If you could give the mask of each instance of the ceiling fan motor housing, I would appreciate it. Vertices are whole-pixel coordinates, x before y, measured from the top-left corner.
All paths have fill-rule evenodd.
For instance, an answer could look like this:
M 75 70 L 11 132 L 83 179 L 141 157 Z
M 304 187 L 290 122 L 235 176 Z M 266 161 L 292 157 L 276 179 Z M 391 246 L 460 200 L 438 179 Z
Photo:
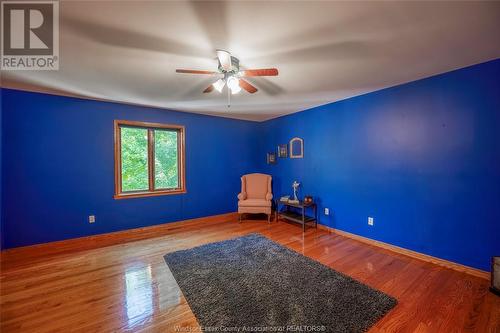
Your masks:
M 239 72 L 239 59 L 233 56 L 231 56 L 231 67 L 229 71 L 224 70 L 219 60 L 218 64 L 218 68 L 220 72 L 225 73 L 231 73 L 235 74 Z

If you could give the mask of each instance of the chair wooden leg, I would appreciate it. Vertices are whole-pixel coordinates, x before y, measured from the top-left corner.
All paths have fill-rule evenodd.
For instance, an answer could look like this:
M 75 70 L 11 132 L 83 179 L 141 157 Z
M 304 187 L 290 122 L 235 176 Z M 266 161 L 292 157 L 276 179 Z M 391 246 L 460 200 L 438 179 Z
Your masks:
M 239 223 L 241 223 L 242 219 L 242 214 L 237 214 L 239 215 L 238 222 Z
M 271 223 L 271 214 L 268 214 L 268 223 Z

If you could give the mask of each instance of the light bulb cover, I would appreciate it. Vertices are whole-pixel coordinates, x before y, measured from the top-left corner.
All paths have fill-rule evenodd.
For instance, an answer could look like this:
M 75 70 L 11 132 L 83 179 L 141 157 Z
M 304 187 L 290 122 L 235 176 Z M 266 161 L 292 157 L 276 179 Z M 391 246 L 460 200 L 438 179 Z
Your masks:
M 236 77 L 232 76 L 227 79 L 227 84 L 228 86 L 231 90 L 236 89 L 239 87 L 239 81 Z
M 236 94 L 240 92 L 241 90 L 240 86 L 238 84 L 238 86 L 231 88 L 231 92 L 232 94 Z
M 218 80 L 212 84 L 215 89 L 219 92 L 222 92 L 222 90 L 225 85 L 225 81 L 222 79 L 220 79 Z

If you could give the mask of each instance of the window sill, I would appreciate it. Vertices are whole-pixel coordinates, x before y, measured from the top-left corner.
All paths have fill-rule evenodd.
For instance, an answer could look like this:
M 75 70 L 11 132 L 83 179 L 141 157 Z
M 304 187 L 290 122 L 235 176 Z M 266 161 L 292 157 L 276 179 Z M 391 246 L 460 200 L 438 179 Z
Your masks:
M 161 196 L 167 195 L 184 194 L 188 192 L 184 189 L 177 189 L 175 190 L 156 191 L 148 192 L 139 192 L 127 193 L 115 194 L 113 198 L 117 200 L 122 199 L 127 199 L 144 197 Z

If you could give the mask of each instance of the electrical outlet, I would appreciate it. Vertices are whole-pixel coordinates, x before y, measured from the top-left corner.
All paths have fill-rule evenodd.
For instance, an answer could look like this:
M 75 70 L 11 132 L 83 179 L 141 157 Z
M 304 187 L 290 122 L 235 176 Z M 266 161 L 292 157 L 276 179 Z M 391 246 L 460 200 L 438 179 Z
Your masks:
M 374 224 L 374 218 L 372 217 L 368 217 L 368 225 L 373 226 Z
M 88 216 L 88 222 L 91 223 L 95 223 L 95 215 L 92 215 Z
M 329 215 L 330 213 L 329 208 L 324 208 L 324 213 L 325 215 Z

